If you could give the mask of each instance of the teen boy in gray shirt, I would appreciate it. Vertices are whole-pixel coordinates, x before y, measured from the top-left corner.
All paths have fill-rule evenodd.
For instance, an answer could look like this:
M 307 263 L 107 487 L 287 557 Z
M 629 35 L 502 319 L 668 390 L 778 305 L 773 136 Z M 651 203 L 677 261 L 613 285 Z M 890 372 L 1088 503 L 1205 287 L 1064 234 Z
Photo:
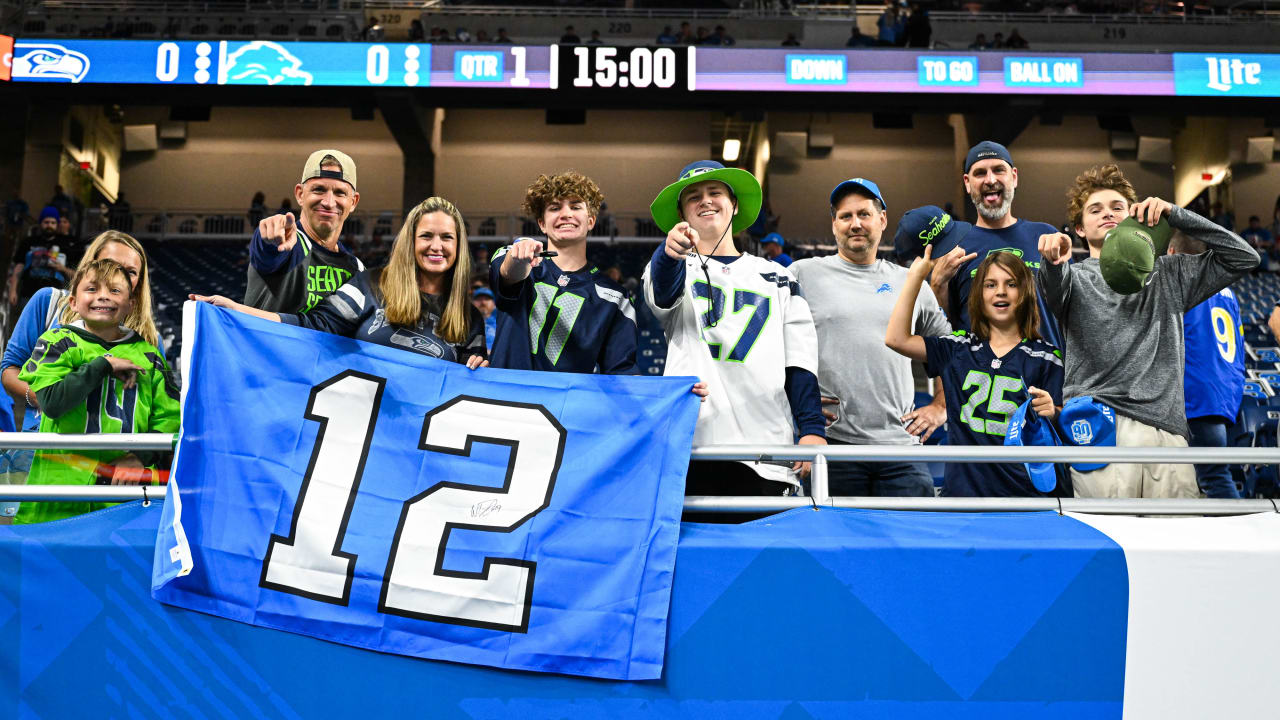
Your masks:
M 1064 399 L 1088 395 L 1116 410 L 1116 446 L 1186 447 L 1188 435 L 1183 396 L 1184 348 L 1183 314 L 1258 266 L 1258 254 L 1237 235 L 1189 211 L 1154 197 L 1135 204 L 1133 188 L 1115 166 L 1100 166 L 1079 175 L 1068 211 L 1073 225 L 1089 244 L 1090 258 L 1070 265 L 1071 239 L 1063 233 L 1041 235 L 1039 246 L 1045 260 L 1039 272 L 1042 296 L 1062 325 L 1065 338 L 1065 368 Z M 1105 283 L 1099 261 L 1105 235 L 1129 215 L 1150 226 L 1167 215 L 1171 227 L 1205 243 L 1209 251 L 1200 255 L 1160 255 L 1140 291 L 1123 296 Z M 1115 463 L 1087 473 L 1071 472 L 1078 497 L 1199 497 L 1199 491 L 1192 465 Z
M 839 398 L 838 419 L 827 430 L 829 444 L 867 444 L 912 445 L 920 442 L 903 424 L 908 421 L 917 432 L 931 431 L 945 421 L 945 408 L 912 409 L 914 395 L 910 360 L 885 347 L 884 336 L 892 310 L 906 276 L 906 269 L 877 257 L 877 250 L 887 223 L 885 204 L 876 183 L 856 177 L 837 186 L 831 194 L 832 226 L 838 249 L 837 255 L 800 260 L 790 265 L 808 301 L 817 328 L 819 355 L 819 386 L 823 396 Z M 932 479 L 924 463 L 832 462 L 829 467 L 830 494 L 846 496 L 934 496 Z M 932 292 L 925 286 L 917 302 L 914 319 L 915 331 L 923 335 L 945 335 L 952 331 Z

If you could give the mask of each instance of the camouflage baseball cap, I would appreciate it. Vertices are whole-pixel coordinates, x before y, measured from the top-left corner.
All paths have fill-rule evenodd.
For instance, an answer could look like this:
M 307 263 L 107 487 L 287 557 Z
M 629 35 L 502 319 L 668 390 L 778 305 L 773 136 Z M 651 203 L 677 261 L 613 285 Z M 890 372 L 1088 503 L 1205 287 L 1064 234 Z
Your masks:
M 347 154 L 335 149 L 322 149 L 311 153 L 307 160 L 301 177 L 300 184 L 305 184 L 307 180 L 319 177 L 341 180 L 348 183 L 352 187 L 353 191 L 357 190 L 357 176 L 355 163 Z M 339 170 L 322 169 L 322 165 L 333 164 L 338 166 Z
M 1163 218 L 1156 226 L 1150 227 L 1131 217 L 1122 221 L 1105 236 L 1099 260 L 1100 270 L 1104 280 L 1113 291 L 1125 295 L 1137 293 L 1145 286 L 1154 267 L 1155 259 L 1166 252 L 1173 230 Z

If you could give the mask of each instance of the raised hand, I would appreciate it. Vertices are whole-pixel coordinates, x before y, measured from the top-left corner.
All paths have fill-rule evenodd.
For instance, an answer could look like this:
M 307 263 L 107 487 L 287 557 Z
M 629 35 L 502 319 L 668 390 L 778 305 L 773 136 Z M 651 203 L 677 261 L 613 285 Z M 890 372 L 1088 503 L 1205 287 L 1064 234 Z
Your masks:
M 914 262 L 911 270 L 916 270 L 915 264 L 924 261 L 925 265 L 922 277 L 928 274 L 931 269 L 933 273 L 930 282 L 932 286 L 943 286 L 955 276 L 961 266 L 977 257 L 977 253 L 966 253 L 963 248 L 958 246 L 936 259 L 931 259 L 932 245 L 925 245 L 925 254 Z
M 278 252 L 285 252 L 291 250 L 297 242 L 297 227 L 295 218 L 292 212 L 281 215 L 275 215 L 263 218 L 259 223 L 258 230 L 260 235 L 265 242 L 275 245 Z
M 1158 224 L 1162 218 L 1169 214 L 1172 207 L 1171 203 L 1157 197 L 1149 197 L 1129 207 L 1129 214 L 1140 222 L 1153 227 Z
M 1041 255 L 1052 264 L 1059 265 L 1067 262 L 1070 258 L 1072 253 L 1070 236 L 1060 232 L 1041 235 L 1038 242 L 1038 248 Z
M 688 255 L 693 249 L 699 239 L 699 233 L 686 222 L 680 222 L 668 233 L 665 243 L 665 254 L 674 259 L 680 259 Z

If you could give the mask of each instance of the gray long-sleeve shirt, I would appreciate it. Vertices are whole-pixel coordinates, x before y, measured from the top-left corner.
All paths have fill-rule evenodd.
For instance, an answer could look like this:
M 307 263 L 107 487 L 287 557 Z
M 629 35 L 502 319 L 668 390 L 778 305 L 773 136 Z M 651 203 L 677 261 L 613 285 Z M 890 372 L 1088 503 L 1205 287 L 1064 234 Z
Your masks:
M 1183 314 L 1258 266 L 1258 255 L 1241 237 L 1185 209 L 1174 207 L 1169 215 L 1170 226 L 1206 243 L 1208 251 L 1200 255 L 1158 256 L 1148 285 L 1136 294 L 1121 295 L 1108 288 L 1102 277 L 1096 257 L 1074 264 L 1053 265 L 1044 261 L 1038 273 L 1045 302 L 1059 319 L 1065 338 L 1065 368 L 1064 399 L 1088 395 L 1113 407 L 1119 413 L 1156 428 L 1188 437 L 1183 388 L 1184 358 Z

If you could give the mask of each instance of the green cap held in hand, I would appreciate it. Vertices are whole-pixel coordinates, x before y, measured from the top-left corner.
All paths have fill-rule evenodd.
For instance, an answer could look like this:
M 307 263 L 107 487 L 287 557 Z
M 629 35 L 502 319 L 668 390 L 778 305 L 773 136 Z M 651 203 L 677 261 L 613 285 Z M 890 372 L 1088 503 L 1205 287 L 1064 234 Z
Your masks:
M 1104 280 L 1111 289 L 1120 294 L 1133 294 L 1144 288 L 1154 267 L 1155 259 L 1166 253 L 1173 232 L 1166 219 L 1162 219 L 1156 226 L 1150 227 L 1129 216 L 1106 234 L 1099 260 L 1101 273 Z

